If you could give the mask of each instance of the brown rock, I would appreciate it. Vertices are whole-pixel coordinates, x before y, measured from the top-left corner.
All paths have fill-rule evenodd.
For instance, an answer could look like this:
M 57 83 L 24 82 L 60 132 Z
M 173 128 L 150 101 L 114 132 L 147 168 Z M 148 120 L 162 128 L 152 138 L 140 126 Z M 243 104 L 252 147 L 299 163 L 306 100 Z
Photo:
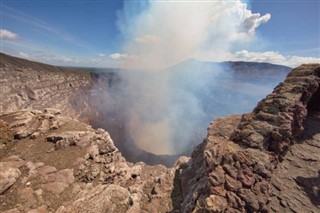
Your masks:
M 228 191 L 227 196 L 228 205 L 234 208 L 239 210 L 243 210 L 244 205 L 245 207 L 245 202 L 240 199 L 236 194 L 230 191 Z
M 124 188 L 120 186 L 111 184 L 109 185 L 99 185 L 88 191 L 86 191 L 74 202 L 70 205 L 65 207 L 60 207 L 55 213 L 74 212 L 85 212 L 89 213 L 104 212 L 126 212 L 129 208 L 129 192 Z
M 215 171 L 211 172 L 208 178 L 210 183 L 211 183 L 212 186 L 218 186 L 225 183 L 225 174 L 223 168 L 219 166 L 220 167 L 217 167 Z
M 56 195 L 58 195 L 62 193 L 62 192 L 70 185 L 64 182 L 49 182 L 51 183 L 44 184 L 42 187 L 43 189 L 52 193 Z
M 228 175 L 225 176 L 226 180 L 226 184 L 225 185 L 226 189 L 233 191 L 237 191 L 242 188 L 242 186 L 241 182 L 233 178 Z
M 252 212 L 259 212 L 257 211 L 261 208 L 260 207 L 259 203 L 255 195 L 251 190 L 247 189 L 241 189 L 238 194 L 241 199 L 241 200 L 245 201 L 246 205 L 247 208 Z
M 55 181 L 63 182 L 69 184 L 73 183 L 75 179 L 73 174 L 73 170 L 71 169 L 63 169 L 65 170 L 61 170 L 57 172 L 55 177 Z
M 34 190 L 32 188 L 28 187 L 20 189 L 19 189 L 18 193 L 20 198 L 23 202 L 23 205 L 25 209 L 31 208 L 37 204 L 37 201 Z
M 37 168 L 37 173 L 40 173 L 38 174 L 43 175 L 53 173 L 57 171 L 57 169 L 55 167 L 51 166 L 45 166 Z
M 218 213 L 223 212 L 227 207 L 227 202 L 226 198 L 224 198 L 220 196 L 215 195 L 211 195 L 205 199 L 205 202 L 207 210 L 211 212 Z
M 0 163 L 0 172 L 1 170 L 0 177 L 0 194 L 2 194 L 10 187 L 14 184 L 21 175 L 21 173 L 19 169 L 11 167 L 10 165 L 6 165 L 5 163 L 1 162 Z
M 234 166 L 226 164 L 227 165 L 223 165 L 223 168 L 226 173 L 230 176 L 234 178 L 237 178 L 238 174 L 238 171 Z
M 33 209 L 27 212 L 28 213 L 48 213 L 47 206 L 44 205 L 37 208 L 38 209 Z
M 265 178 L 269 178 L 271 177 L 271 173 L 270 171 L 266 169 L 264 165 L 260 163 L 257 163 L 254 167 L 254 171 L 258 174 Z
M 16 208 L 8 210 L 1 212 L 4 213 L 20 213 L 20 211 Z
M 241 171 L 238 177 L 238 179 L 243 185 L 243 186 L 247 187 L 251 187 L 254 183 L 255 181 L 255 177 L 252 175 L 246 175 L 242 172 Z
M 213 194 L 224 197 L 226 197 L 227 192 L 228 191 L 223 188 L 225 187 L 220 186 L 214 186 L 216 187 L 210 186 L 210 193 Z

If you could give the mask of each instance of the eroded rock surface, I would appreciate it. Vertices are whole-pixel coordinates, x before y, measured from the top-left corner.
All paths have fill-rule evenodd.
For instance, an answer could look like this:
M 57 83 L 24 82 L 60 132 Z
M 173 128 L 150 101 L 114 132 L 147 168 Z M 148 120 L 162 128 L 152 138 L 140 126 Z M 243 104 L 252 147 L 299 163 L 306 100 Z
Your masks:
M 318 148 L 319 118 L 316 106 L 320 103 L 320 99 L 313 101 L 319 91 L 320 75 L 320 64 L 303 65 L 293 70 L 287 77 L 285 81 L 277 86 L 274 91 L 258 104 L 254 111 L 241 117 L 233 116 L 217 120 L 209 127 L 207 139 L 195 149 L 187 168 L 182 171 L 181 176 L 182 185 L 188 186 L 183 193 L 183 199 L 182 210 L 186 212 L 194 211 L 233 212 L 319 212 L 319 177 L 317 173 L 320 169 L 319 157 L 320 153 Z M 314 131 L 311 142 L 305 139 L 305 135 L 309 135 L 310 131 Z M 290 150 L 290 154 L 286 153 Z
M 32 109 L 41 110 L 45 108 L 53 108 L 61 110 L 67 115 L 73 118 L 80 118 L 85 122 L 96 114 L 90 108 L 100 101 L 101 93 L 105 94 L 108 90 L 115 77 L 112 73 L 100 75 L 81 70 L 73 70 L 35 62 L 10 56 L 0 53 L 1 62 L 0 63 L 0 83 L 1 87 L 0 94 L 0 112 L 7 112 L 25 109 Z
M 0 211 L 9 210 L 13 212 L 124 212 L 165 212 L 173 209 L 172 196 L 175 168 L 168 169 L 163 166 L 149 166 L 141 162 L 136 164 L 128 163 L 114 145 L 110 135 L 102 129 L 93 130 L 90 126 L 68 117 L 63 116 L 60 111 L 51 109 L 40 110 L 24 110 L 0 115 L 1 143 L 0 155 L 1 159 L 0 165 L 1 171 L 0 190 Z M 181 164 L 177 163 L 176 168 Z

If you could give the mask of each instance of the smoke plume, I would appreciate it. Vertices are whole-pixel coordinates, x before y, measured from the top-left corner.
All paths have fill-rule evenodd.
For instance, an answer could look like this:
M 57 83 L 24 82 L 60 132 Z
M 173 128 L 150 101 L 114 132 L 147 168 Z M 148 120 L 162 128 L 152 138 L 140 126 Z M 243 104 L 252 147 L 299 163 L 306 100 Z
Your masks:
M 183 152 L 191 146 L 194 140 L 201 142 L 201 137 L 205 136 L 205 129 L 211 119 L 205 112 L 201 103 L 202 95 L 212 92 L 207 89 L 208 84 L 212 87 L 215 83 L 215 76 L 220 75 L 222 71 L 218 66 L 202 68 L 196 61 L 190 61 L 178 64 L 188 59 L 219 61 L 225 60 L 229 55 L 233 46 L 248 44 L 255 36 L 255 30 L 259 25 L 267 22 L 270 18 L 270 13 L 262 16 L 258 13 L 253 13 L 247 9 L 247 5 L 239 0 L 235 1 L 128 1 L 124 1 L 124 8 L 119 14 L 118 25 L 124 40 L 123 47 L 123 53 L 113 56 L 124 60 L 123 67 L 130 71 L 120 72 L 125 82 L 122 89 L 125 99 L 128 134 L 139 148 L 157 154 L 173 154 Z M 208 123 L 204 124 L 204 120 Z

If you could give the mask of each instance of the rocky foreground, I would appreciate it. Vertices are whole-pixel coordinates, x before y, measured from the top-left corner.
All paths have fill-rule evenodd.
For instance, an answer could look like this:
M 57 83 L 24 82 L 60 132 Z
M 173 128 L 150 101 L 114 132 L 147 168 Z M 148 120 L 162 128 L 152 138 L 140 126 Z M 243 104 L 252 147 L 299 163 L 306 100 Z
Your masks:
M 172 168 L 161 166 L 149 166 L 144 163 L 128 163 L 114 145 L 110 135 L 102 129 L 94 129 L 90 126 L 67 116 L 64 111 L 48 108 L 41 110 L 18 110 L 0 114 L 0 211 L 7 212 L 219 212 L 320 212 L 320 64 L 312 64 L 301 66 L 291 71 L 284 82 L 278 85 L 271 94 L 259 103 L 252 113 L 241 115 L 234 115 L 217 119 L 209 126 L 207 139 L 193 150 L 191 158 L 181 156 Z
M 78 121 L 62 115 L 60 111 L 49 109 L 43 111 L 25 110 L 1 115 L 1 153 L 0 210 L 12 209 L 8 212 L 117 212 L 162 211 L 166 211 L 172 208 L 171 192 L 173 188 L 174 169 L 168 169 L 163 166 L 150 167 L 142 163 L 132 164 L 127 162 L 115 146 L 109 134 L 101 129 L 94 130 L 89 126 Z
M 258 104 L 254 111 L 241 117 L 233 116 L 217 120 L 209 127 L 207 139 L 194 151 L 186 169 L 182 170 L 180 177 L 183 188 L 183 194 L 182 211 L 188 212 L 201 210 L 215 212 L 319 212 L 320 188 L 320 133 L 319 129 L 320 119 L 319 100 L 320 64 L 303 65 L 291 71 L 284 82 L 279 84 L 274 91 Z

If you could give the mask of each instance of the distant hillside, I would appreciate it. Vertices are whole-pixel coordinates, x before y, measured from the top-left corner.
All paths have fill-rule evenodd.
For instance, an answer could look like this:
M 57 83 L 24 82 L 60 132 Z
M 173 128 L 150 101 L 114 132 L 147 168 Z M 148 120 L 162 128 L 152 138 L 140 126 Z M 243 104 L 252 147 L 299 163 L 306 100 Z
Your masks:
M 168 68 L 167 70 L 172 71 L 199 71 L 201 72 L 209 70 L 214 71 L 212 70 L 220 69 L 239 76 L 254 77 L 262 76 L 267 77 L 276 77 L 283 76 L 289 73 L 292 68 L 290 67 L 268 63 L 256 62 L 233 61 L 221 62 L 215 62 L 201 61 L 193 59 L 183 61 L 173 66 Z

